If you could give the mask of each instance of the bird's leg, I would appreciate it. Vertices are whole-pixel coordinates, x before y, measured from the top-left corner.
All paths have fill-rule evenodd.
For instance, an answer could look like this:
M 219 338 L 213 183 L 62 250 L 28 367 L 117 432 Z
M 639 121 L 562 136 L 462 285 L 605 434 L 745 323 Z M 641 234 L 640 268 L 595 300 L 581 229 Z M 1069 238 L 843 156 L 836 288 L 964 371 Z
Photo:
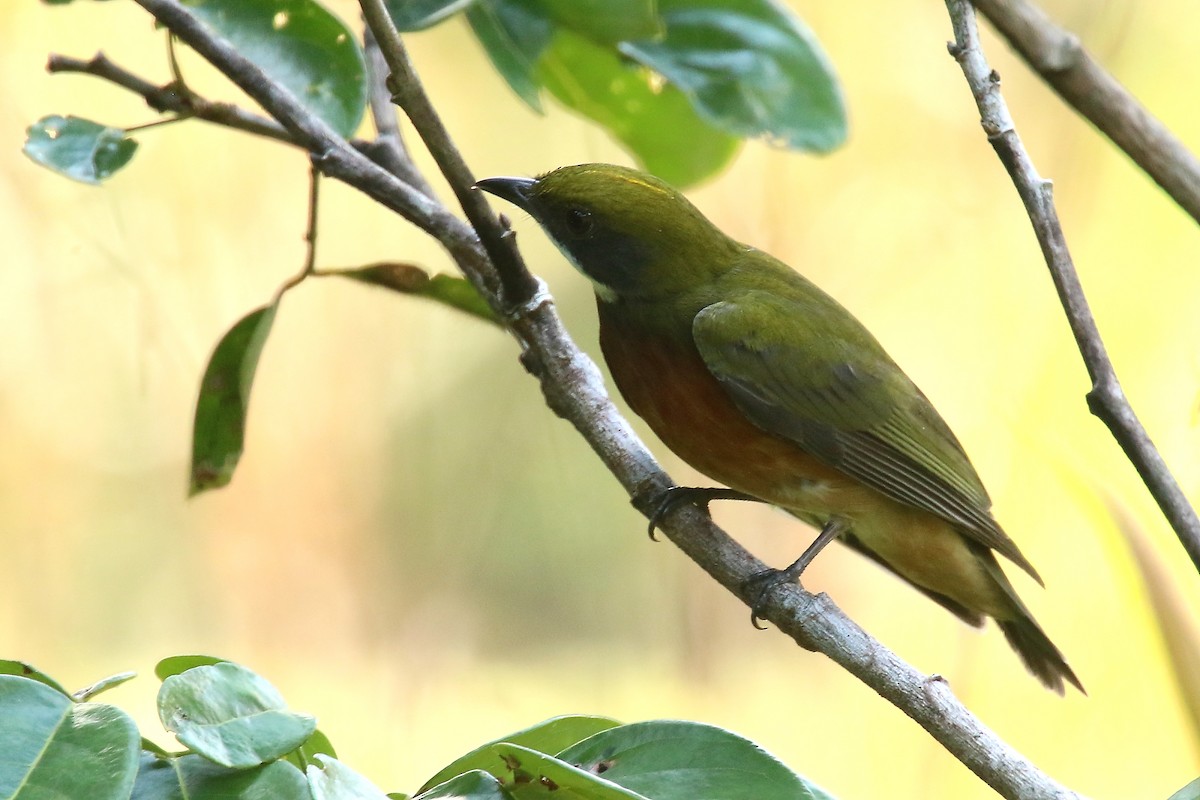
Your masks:
M 836 516 L 830 518 L 825 524 L 817 537 L 790 566 L 782 570 L 767 569 L 752 575 L 743 582 L 743 589 L 748 590 L 756 586 L 762 586 L 752 607 L 751 622 L 757 628 L 763 629 L 758 623 L 764 618 L 762 612 L 768 593 L 784 582 L 798 581 L 799 577 L 821 550 L 847 530 L 849 526 L 846 520 Z
M 733 489 L 718 487 L 692 487 L 672 486 L 664 491 L 659 498 L 654 510 L 649 517 L 648 532 L 651 539 L 656 540 L 655 531 L 662 518 L 681 503 L 690 503 L 707 511 L 710 502 L 717 499 L 762 502 L 767 502 L 754 496 Z

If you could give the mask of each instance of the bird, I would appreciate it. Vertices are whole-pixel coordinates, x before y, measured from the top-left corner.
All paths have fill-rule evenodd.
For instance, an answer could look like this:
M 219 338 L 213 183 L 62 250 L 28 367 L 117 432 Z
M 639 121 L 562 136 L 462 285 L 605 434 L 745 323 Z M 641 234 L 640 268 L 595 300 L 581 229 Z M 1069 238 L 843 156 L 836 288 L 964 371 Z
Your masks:
M 827 293 L 777 258 L 727 236 L 680 192 L 651 174 L 612 164 L 590 163 L 560 167 L 537 177 L 496 177 L 479 180 L 474 186 L 515 205 L 531 217 L 593 286 L 599 318 L 601 351 L 621 396 L 671 451 L 694 468 L 728 488 L 676 487 L 663 496 L 650 524 L 680 501 L 704 505 L 717 498 L 752 499 L 778 507 L 821 531 L 816 540 L 790 568 L 770 571 L 779 580 L 795 580 L 824 544 L 836 540 L 884 567 L 975 628 L 991 617 L 1031 674 L 1061 696 L 1067 682 L 1086 694 L 1083 685 L 1017 593 L 996 557 L 1000 555 L 1042 584 L 1041 577 L 991 514 L 991 501 L 965 450 L 932 404 L 859 320 Z

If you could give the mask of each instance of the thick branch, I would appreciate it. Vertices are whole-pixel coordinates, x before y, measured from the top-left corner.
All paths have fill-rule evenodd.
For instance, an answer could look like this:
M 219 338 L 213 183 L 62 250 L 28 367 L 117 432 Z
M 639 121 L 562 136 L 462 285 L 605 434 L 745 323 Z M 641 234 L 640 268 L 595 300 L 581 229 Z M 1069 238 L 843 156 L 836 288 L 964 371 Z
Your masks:
M 1059 27 L 1039 8 L 1025 0 L 975 0 L 975 5 L 1037 73 L 1066 101 L 1125 152 L 1191 216 L 1200 223 L 1200 161 L 1156 118 L 1090 56 L 1075 35 Z
M 825 653 L 919 723 L 955 756 L 1006 798 L 1070 798 L 1076 796 L 1035 768 L 976 719 L 956 700 L 943 680 L 923 676 L 852 623 L 825 595 L 811 595 L 791 584 L 774 590 L 762 615 L 803 646 Z M 294 141 L 309 149 L 321 171 L 354 186 L 436 237 L 483 289 L 498 284 L 474 233 L 430 198 L 414 190 L 352 148 L 243 57 L 192 18 L 178 0 L 136 0 L 170 30 L 220 69 L 282 124 Z M 575 426 L 645 514 L 655 500 L 671 483 L 608 398 L 599 370 L 572 342 L 547 297 L 540 291 L 509 317 L 510 326 L 523 346 L 522 362 L 540 379 L 549 406 Z M 695 562 L 748 605 L 756 599 L 743 595 L 744 581 L 765 566 L 694 508 L 682 507 L 662 520 L 667 535 Z M 449 139 L 417 83 L 411 95 L 396 87 L 404 105 L 474 220 L 482 206 L 469 198 L 470 174 L 455 153 L 448 152 Z M 501 259 L 516 259 L 511 234 L 494 218 L 484 226 Z M 504 305 L 494 292 L 488 297 L 496 308 Z M 506 293 L 522 288 L 505 283 Z M 380 38 L 385 54 L 390 49 L 385 38 Z
M 1087 397 L 1090 410 L 1106 424 L 1141 476 L 1195 564 L 1200 570 L 1200 521 L 1126 399 L 1087 302 L 1064 237 L 1053 202 L 1051 182 L 1040 178 L 1016 131 L 999 88 L 999 76 L 988 65 L 980 47 L 973 5 L 966 0 L 945 0 L 952 19 L 956 39 L 950 50 L 962 68 L 976 102 L 987 137 L 1007 170 L 1025 206 L 1093 385 Z

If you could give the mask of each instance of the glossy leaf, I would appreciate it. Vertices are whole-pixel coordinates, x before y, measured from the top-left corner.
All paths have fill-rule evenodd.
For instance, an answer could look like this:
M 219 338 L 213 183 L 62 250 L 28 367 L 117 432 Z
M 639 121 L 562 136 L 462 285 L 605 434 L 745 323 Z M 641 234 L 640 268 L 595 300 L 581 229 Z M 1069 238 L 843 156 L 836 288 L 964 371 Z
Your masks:
M 498 767 L 492 746 L 499 743 L 511 743 L 552 755 L 597 733 L 621 725 L 617 721 L 606 717 L 582 715 L 556 717 L 484 744 L 459 758 L 441 770 L 423 785 L 420 792 L 424 792 L 460 774 L 479 769 L 491 771 Z
M 313 800 L 387 800 L 386 795 L 366 778 L 334 758 L 323 755 L 316 756 L 317 765 L 311 765 L 305 770 Z
M 534 110 L 541 112 L 540 81 L 536 68 L 538 59 L 553 37 L 555 26 L 543 7 L 535 0 L 479 0 L 469 8 L 466 16 L 472 30 L 483 46 L 493 65 L 517 95 Z
M 505 766 L 503 782 L 513 796 L 518 799 L 555 797 L 559 800 L 649 800 L 648 796 L 640 794 L 607 779 L 596 772 L 575 766 L 565 760 L 507 743 L 492 745 L 491 750 Z M 701 793 L 689 794 L 689 800 L 698 798 L 710 799 Z
M 559 753 L 558 758 L 590 772 L 599 772 L 605 779 L 656 800 L 691 800 L 699 796 L 709 800 L 741 800 L 748 797 L 761 797 L 776 800 L 832 800 L 831 796 L 809 782 L 751 741 L 718 727 L 689 722 L 669 720 L 638 723 L 603 731 Z
M 476 0 L 385 0 L 385 5 L 397 29 L 404 32 L 421 30 L 437 24 L 454 15 L 467 9 Z
M 813 34 L 791 11 L 775 0 L 659 0 L 666 33 L 661 39 L 622 43 L 621 51 L 660 74 L 690 97 L 700 115 L 721 130 L 742 137 L 762 137 L 789 148 L 826 152 L 845 142 L 847 123 L 841 91 L 831 64 Z
M 309 110 L 321 118 L 343 137 L 350 137 L 359 126 L 367 103 L 365 60 L 354 34 L 343 22 L 314 0 L 184 0 L 189 10 L 230 42 L 269 76 L 288 89 Z
M 223 663 L 226 659 L 205 655 L 179 655 L 160 660 L 155 667 L 155 674 L 161 681 L 172 675 L 179 674 L 194 667 Z
M 256 768 L 236 770 L 216 764 L 198 755 L 190 754 L 175 758 L 160 758 L 148 753 L 143 753 L 130 800 L 266 800 L 312 800 L 307 783 L 302 773 L 288 762 L 276 761 Z
M 135 724 L 126 714 L 111 705 L 73 702 L 60 692 L 38 681 L 10 675 L 0 675 L 0 797 L 16 800 L 35 800 L 39 798 L 87 798 L 91 800 L 125 800 L 129 795 L 137 771 L 140 738 Z
M 127 137 L 126 131 L 72 116 L 51 115 L 43 118 L 27 128 L 23 151 L 30 159 L 64 176 L 87 184 L 96 185 L 110 177 L 129 162 L 137 148 L 137 142 Z
M 66 697 L 71 697 L 70 693 L 59 683 L 27 662 L 12 660 L 0 660 L 0 675 L 15 675 L 37 681 L 56 690 Z
M 512 795 L 506 791 L 494 776 L 483 770 L 473 770 L 456 776 L 418 795 L 416 800 L 511 800 Z
M 715 174 L 729 163 L 740 145 L 737 138 L 714 128 L 698 116 L 687 97 L 676 87 L 654 82 L 652 73 L 616 53 L 568 31 L 560 31 L 538 62 L 538 76 L 547 89 L 564 105 L 593 120 L 606 129 L 633 154 L 644 168 L 676 186 L 685 187 Z
M 273 323 L 278 307 L 277 302 L 255 310 L 242 319 L 224 335 L 211 357 L 202 380 L 194 419 L 190 487 L 190 495 L 228 484 L 243 452 L 246 421 L 251 390 L 259 358 Z
M 228 662 L 197 667 L 165 679 L 158 695 L 158 712 L 164 727 L 175 734 L 181 743 L 212 761 L 227 767 L 247 768 L 280 758 L 300 746 L 315 730 L 316 720 L 308 715 L 288 712 L 283 698 L 269 682 L 242 666 Z
M 357 268 L 322 271 L 322 275 L 334 275 L 385 288 L 402 293 L 424 297 L 497 325 L 501 324 L 489 305 L 472 284 L 463 278 L 441 274 L 431 276 L 420 267 L 400 262 L 383 262 Z

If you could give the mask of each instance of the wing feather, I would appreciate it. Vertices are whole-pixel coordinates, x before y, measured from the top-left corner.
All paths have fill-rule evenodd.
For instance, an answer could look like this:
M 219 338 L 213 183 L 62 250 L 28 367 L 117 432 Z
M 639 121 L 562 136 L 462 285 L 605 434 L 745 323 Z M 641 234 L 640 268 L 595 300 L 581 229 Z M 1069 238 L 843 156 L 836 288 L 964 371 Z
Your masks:
M 745 414 L 762 429 L 791 440 L 808 453 L 895 500 L 944 518 L 967 536 L 1007 557 L 1040 581 L 1036 571 L 990 515 L 990 499 L 962 447 L 928 400 L 895 364 L 872 336 L 861 326 L 845 329 L 846 312 L 836 306 L 837 331 L 829 322 L 828 308 L 813 307 L 813 303 L 837 304 L 826 296 L 791 298 L 763 291 L 753 291 L 704 307 L 693 320 L 693 339 L 706 365 Z

